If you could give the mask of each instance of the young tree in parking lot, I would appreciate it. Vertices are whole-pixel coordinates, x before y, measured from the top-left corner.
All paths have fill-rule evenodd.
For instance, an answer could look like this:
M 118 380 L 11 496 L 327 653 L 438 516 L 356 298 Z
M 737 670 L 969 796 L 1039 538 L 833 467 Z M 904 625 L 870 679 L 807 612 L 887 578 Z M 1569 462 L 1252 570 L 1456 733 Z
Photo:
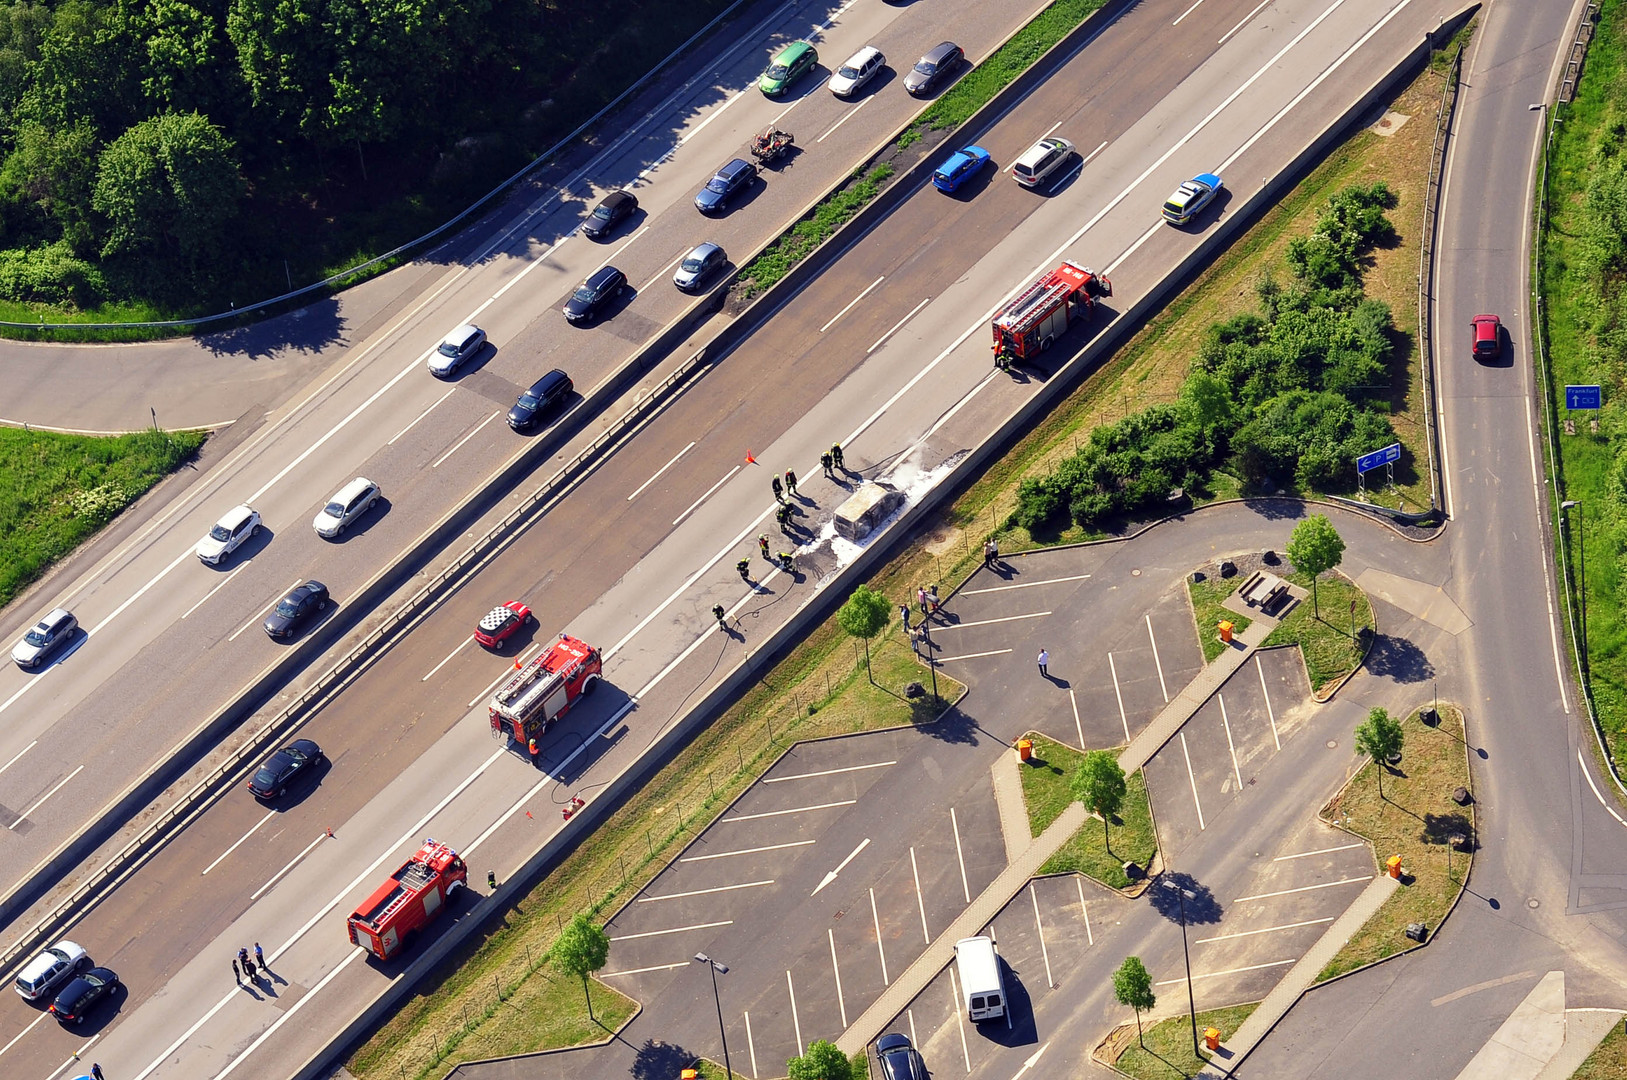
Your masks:
M 579 912 L 567 926 L 552 949 L 551 957 L 556 967 L 564 974 L 581 978 L 591 1020 L 593 1015 L 587 977 L 603 968 L 608 956 L 609 939 L 605 930 L 586 915 Z
M 892 606 L 888 599 L 868 586 L 860 584 L 838 611 L 838 621 L 844 631 L 853 636 L 864 640 L 867 675 L 873 685 L 875 680 L 871 671 L 868 642 L 885 628 L 891 616 Z
M 1308 517 L 1296 526 L 1287 545 L 1287 553 L 1295 568 L 1311 576 L 1313 587 L 1313 614 L 1319 617 L 1316 593 L 1317 578 L 1321 573 L 1340 565 L 1345 544 L 1326 515 L 1315 514 Z
M 1091 811 L 1101 816 L 1104 824 L 1104 841 L 1110 854 L 1109 820 L 1122 808 L 1127 788 L 1126 775 L 1113 754 L 1105 750 L 1096 750 L 1088 753 L 1078 767 L 1071 781 L 1071 792 Z
M 1130 1007 L 1135 1011 L 1138 1033 L 1138 1042 L 1145 1049 L 1140 1021 L 1140 1013 L 1154 1008 L 1157 1000 L 1153 990 L 1150 975 L 1139 956 L 1127 956 L 1113 976 L 1114 997 L 1122 1005 Z
M 787 1065 L 789 1080 L 853 1080 L 851 1062 L 834 1043 L 824 1040 L 816 1040 L 810 1043 L 805 1054 L 789 1059 Z
M 1355 729 L 1355 740 L 1358 751 L 1372 760 L 1375 765 L 1380 799 L 1384 798 L 1382 790 L 1382 777 L 1389 759 L 1399 753 L 1403 744 L 1403 732 L 1399 721 L 1393 718 L 1383 708 L 1373 708 L 1367 719 Z

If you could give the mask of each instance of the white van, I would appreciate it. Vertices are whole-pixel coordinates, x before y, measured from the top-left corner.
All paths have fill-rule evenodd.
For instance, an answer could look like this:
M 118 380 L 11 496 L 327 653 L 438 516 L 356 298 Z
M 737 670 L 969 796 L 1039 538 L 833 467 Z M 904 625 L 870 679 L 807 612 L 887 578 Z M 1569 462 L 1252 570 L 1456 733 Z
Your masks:
M 955 946 L 957 973 L 964 1005 L 969 1019 L 974 1022 L 1000 1018 L 1005 1015 L 1004 991 L 1000 963 L 992 940 L 987 935 L 958 940 Z

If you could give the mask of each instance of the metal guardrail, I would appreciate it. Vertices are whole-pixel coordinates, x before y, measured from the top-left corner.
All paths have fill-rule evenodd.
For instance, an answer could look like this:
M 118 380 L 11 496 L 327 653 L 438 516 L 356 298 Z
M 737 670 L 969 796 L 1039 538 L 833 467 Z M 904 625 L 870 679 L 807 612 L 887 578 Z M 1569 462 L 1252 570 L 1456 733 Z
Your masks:
M 1578 24 L 1568 52 L 1565 71 L 1558 90 L 1557 101 L 1568 104 L 1573 101 L 1589 45 L 1594 35 L 1600 12 L 1598 0 L 1588 0 Z
M 1451 63 L 1437 113 L 1437 121 L 1426 187 L 1420 233 L 1420 252 L 1418 277 L 1418 317 L 1420 368 L 1425 398 L 1424 409 L 1426 444 L 1428 450 L 1431 504 L 1432 511 L 1441 511 L 1439 436 L 1438 418 L 1435 413 L 1436 396 L 1433 347 L 1432 305 L 1433 295 L 1433 258 L 1446 149 L 1461 79 L 1461 69 L 1464 45 L 1460 43 Z

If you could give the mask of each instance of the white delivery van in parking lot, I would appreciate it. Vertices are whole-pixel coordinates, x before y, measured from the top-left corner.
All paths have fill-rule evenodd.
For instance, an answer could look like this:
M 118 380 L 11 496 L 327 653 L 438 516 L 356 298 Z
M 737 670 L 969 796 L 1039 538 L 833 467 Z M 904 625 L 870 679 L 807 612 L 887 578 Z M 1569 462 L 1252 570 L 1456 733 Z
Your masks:
M 1005 1015 L 1004 989 L 999 960 L 992 940 L 987 935 L 958 940 L 955 946 L 957 972 L 962 997 L 969 1019 L 974 1022 L 1000 1018 Z

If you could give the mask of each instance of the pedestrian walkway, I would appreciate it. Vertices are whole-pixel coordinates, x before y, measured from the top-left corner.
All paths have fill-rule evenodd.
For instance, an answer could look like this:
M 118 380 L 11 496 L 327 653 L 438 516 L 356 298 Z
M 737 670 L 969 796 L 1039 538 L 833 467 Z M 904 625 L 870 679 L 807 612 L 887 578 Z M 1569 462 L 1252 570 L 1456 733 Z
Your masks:
M 1034 841 L 1021 782 L 1021 765 L 1014 751 L 999 755 L 991 769 L 994 789 L 1008 864 Z

